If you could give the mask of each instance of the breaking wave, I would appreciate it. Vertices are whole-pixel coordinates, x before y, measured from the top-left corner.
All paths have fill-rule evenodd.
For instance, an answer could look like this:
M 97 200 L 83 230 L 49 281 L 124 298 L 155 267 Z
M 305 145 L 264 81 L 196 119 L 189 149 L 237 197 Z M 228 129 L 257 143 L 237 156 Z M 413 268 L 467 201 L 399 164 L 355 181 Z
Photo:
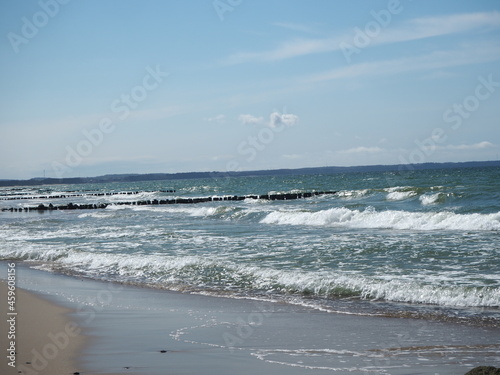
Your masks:
M 426 194 L 419 197 L 420 202 L 421 200 L 422 205 L 431 205 L 439 203 L 444 202 L 445 198 L 445 194 L 441 193 L 436 193 L 432 194 Z
M 264 224 L 293 225 L 326 226 L 350 228 L 413 230 L 463 230 L 480 231 L 485 230 L 500 231 L 500 212 L 491 214 L 458 214 L 446 211 L 438 212 L 413 212 L 392 210 L 382 211 L 377 211 L 372 207 L 362 210 L 350 209 L 342 207 L 313 212 L 295 211 L 273 211 L 260 221 Z
M 330 299 L 335 298 L 358 298 L 366 300 L 380 300 L 457 307 L 500 307 L 500 289 L 491 287 L 472 287 L 464 285 L 441 285 L 397 278 L 385 279 L 335 271 L 312 272 L 285 270 L 248 265 L 242 265 L 219 258 L 211 259 L 200 256 L 178 256 L 115 254 L 91 253 L 68 249 L 64 251 L 52 249 L 43 250 L 39 248 L 22 250 L 5 254 L 9 259 L 29 260 L 40 262 L 51 262 L 51 267 L 61 271 L 74 272 L 98 279 L 105 276 L 106 280 L 134 283 L 177 290 L 200 292 L 208 291 L 225 295 L 235 293 L 240 296 L 277 296 L 314 297 Z

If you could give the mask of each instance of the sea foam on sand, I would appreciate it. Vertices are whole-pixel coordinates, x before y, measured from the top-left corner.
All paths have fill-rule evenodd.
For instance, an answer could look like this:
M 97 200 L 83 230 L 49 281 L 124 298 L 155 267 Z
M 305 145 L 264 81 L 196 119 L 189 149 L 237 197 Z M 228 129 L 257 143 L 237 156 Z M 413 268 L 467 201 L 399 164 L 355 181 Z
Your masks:
M 106 373 L 161 374 L 167 373 L 206 374 L 322 374 L 326 370 L 339 373 L 362 374 L 407 374 L 409 370 L 423 374 L 463 374 L 475 366 L 492 364 L 498 358 L 500 330 L 495 328 L 476 327 L 438 321 L 322 312 L 308 307 L 275 302 L 187 294 L 107 283 L 72 277 L 31 269 L 19 264 L 18 286 L 46 295 L 50 299 L 74 308 L 71 319 L 92 338 L 78 358 L 86 374 Z M 0 262 L 0 275 L 6 275 L 6 264 Z M 33 312 L 43 314 L 36 303 Z

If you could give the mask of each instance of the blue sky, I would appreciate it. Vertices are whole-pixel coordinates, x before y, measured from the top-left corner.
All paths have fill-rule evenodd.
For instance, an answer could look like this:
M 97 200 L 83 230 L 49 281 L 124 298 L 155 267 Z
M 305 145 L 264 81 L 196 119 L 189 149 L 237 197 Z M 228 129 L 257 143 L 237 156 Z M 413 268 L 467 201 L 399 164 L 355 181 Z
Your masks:
M 500 159 L 500 1 L 397 1 L 185 0 L 142 1 L 54 0 L 28 1 L 5 0 L 0 3 L 0 178 L 51 177 L 91 176 L 112 173 L 132 173 L 245 170 L 326 166 L 340 166 Z

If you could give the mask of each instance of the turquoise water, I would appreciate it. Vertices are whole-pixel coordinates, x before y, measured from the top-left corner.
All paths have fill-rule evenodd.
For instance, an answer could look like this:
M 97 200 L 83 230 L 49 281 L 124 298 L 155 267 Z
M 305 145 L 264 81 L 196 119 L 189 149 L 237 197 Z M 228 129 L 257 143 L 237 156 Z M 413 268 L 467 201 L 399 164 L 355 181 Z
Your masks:
M 0 189 L 0 208 L 75 203 L 112 203 L 106 209 L 0 213 L 1 259 L 15 260 L 42 269 L 94 278 L 191 292 L 282 301 L 333 311 L 361 314 L 419 316 L 500 326 L 500 167 L 417 171 L 405 173 L 354 173 L 322 175 L 223 178 L 84 185 L 64 185 L 6 188 Z M 273 201 L 254 199 L 156 206 L 112 205 L 117 202 L 174 198 L 321 191 L 333 191 L 338 194 L 286 201 Z M 42 196 L 68 194 L 81 195 L 69 198 L 46 199 Z M 90 195 L 99 192 L 123 193 L 107 196 Z M 175 193 L 163 192 L 175 188 Z

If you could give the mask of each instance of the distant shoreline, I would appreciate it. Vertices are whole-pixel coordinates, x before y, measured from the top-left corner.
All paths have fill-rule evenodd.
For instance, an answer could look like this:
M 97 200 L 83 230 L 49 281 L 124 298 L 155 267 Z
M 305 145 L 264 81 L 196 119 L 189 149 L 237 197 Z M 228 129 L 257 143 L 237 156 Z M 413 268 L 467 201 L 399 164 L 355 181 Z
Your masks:
M 110 174 L 101 176 L 91 177 L 55 178 L 34 178 L 25 180 L 7 179 L 0 179 L 0 187 L 69 184 L 103 183 L 120 182 L 128 182 L 170 180 L 206 178 L 241 177 L 262 176 L 291 175 L 325 174 L 367 172 L 389 172 L 393 171 L 406 172 L 417 170 L 448 169 L 479 167 L 496 167 L 500 166 L 500 160 L 493 161 L 450 162 L 438 163 L 407 164 L 389 165 L 373 165 L 342 167 L 336 166 L 289 169 L 258 170 L 246 171 L 234 171 L 190 172 L 168 173 L 128 174 Z

